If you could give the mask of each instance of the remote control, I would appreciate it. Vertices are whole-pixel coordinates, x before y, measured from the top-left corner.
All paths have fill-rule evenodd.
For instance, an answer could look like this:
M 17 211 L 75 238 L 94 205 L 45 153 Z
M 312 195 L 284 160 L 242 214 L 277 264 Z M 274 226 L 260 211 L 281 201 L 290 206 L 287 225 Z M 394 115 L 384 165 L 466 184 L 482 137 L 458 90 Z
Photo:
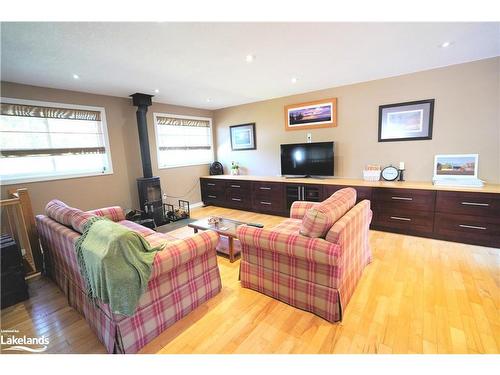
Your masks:
M 257 223 L 247 223 L 248 226 L 251 226 L 259 228 L 263 228 L 264 226 L 264 225 Z

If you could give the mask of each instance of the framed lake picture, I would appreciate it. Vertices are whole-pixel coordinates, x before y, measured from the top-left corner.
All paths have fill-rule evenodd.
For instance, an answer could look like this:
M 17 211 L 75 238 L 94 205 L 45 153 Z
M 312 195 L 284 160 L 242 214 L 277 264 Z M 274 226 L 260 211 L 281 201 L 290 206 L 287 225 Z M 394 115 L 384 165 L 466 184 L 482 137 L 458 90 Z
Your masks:
M 230 126 L 230 133 L 231 147 L 233 151 L 242 150 L 252 150 L 256 149 L 255 127 L 255 123 L 249 123 L 245 124 Z
M 434 99 L 425 100 L 385 105 L 379 106 L 378 142 L 400 141 L 423 140 L 428 140 L 432 139 L 432 132 L 434 105 Z
M 285 106 L 284 110 L 285 120 L 285 130 L 300 130 L 318 128 L 334 127 L 337 126 L 337 98 L 331 98 L 317 101 L 301 103 Z

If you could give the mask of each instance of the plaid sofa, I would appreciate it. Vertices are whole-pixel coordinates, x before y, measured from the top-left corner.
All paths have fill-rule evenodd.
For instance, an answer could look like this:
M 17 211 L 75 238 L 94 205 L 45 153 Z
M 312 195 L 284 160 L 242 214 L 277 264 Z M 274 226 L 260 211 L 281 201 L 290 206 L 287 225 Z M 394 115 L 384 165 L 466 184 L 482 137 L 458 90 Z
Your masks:
M 341 321 L 343 310 L 347 305 L 353 293 L 365 267 L 371 260 L 371 253 L 368 235 L 372 214 L 369 200 L 364 200 L 354 206 L 356 195 L 355 189 L 341 189 L 337 193 L 344 190 L 343 195 L 348 195 L 353 207 L 346 207 L 346 212 L 336 221 L 332 223 L 324 238 L 312 238 L 301 234 L 303 229 L 306 214 L 320 204 L 311 202 L 294 202 L 291 208 L 290 218 L 272 229 L 261 229 L 250 226 L 243 225 L 238 228 L 238 235 L 241 245 L 240 281 L 243 287 L 252 289 L 301 309 L 311 312 L 331 322 Z
M 219 238 L 218 234 L 212 231 L 205 231 L 183 240 L 179 240 L 167 234 L 162 234 L 125 219 L 123 211 L 120 207 L 110 207 L 84 213 L 53 200 L 45 210 L 51 217 L 39 215 L 35 218 L 44 252 L 46 271 L 66 295 L 69 304 L 84 316 L 90 326 L 109 353 L 135 353 L 167 328 L 201 304 L 220 292 L 221 282 L 215 251 Z M 111 312 L 108 305 L 88 298 L 85 292 L 85 282 L 80 273 L 75 250 L 75 241 L 82 235 L 67 224 L 72 223 L 75 228 L 81 227 L 81 221 L 94 215 L 104 216 L 142 235 L 153 247 L 167 241 L 166 247 L 156 255 L 147 289 L 141 297 L 134 316 L 125 316 Z

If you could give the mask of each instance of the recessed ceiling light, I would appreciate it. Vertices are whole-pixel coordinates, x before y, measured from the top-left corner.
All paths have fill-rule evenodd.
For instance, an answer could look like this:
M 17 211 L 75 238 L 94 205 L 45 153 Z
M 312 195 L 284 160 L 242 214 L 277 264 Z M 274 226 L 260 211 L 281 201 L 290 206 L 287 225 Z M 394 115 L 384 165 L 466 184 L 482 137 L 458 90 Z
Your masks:
M 75 79 L 76 80 L 80 78 L 78 74 L 74 74 L 72 75 L 73 79 Z
M 440 45 L 441 48 L 446 48 L 452 45 L 452 42 L 447 41 L 445 42 L 444 42 L 441 44 Z
M 292 83 L 296 83 L 297 82 L 297 78 L 296 77 L 292 77 L 291 80 Z
M 161 91 L 159 89 L 155 89 L 154 91 L 155 93 L 159 93 Z
M 255 60 L 255 56 L 251 54 L 248 54 L 246 57 L 246 62 L 250 63 L 254 61 Z

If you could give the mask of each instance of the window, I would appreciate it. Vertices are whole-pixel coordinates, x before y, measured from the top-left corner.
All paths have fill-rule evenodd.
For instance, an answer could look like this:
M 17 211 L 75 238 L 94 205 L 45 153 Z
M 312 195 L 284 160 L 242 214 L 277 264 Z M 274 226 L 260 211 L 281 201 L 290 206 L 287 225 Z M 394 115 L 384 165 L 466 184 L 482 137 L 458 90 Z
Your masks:
M 210 164 L 213 160 L 212 123 L 210 118 L 183 116 L 154 113 L 157 146 L 158 164 L 159 168 L 166 168 L 193 165 Z
M 112 173 L 112 169 L 104 108 L 79 106 L 54 103 L 1 98 L 0 125 L 0 176 L 3 184 L 7 184 L 106 174 Z

